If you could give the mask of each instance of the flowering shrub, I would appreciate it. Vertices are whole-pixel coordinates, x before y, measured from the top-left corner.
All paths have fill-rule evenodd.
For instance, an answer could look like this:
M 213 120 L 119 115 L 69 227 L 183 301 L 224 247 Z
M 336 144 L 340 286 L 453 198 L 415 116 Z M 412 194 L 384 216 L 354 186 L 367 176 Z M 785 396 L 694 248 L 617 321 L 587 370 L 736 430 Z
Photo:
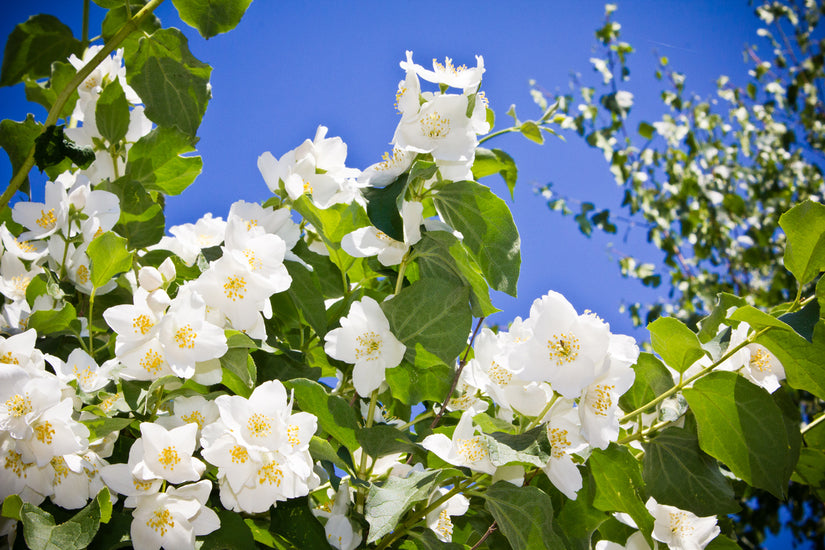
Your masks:
M 642 353 L 632 337 L 612 334 L 608 324 L 552 291 L 534 302 L 529 315 L 496 332 L 482 324 L 495 309 L 489 289 L 515 294 L 520 264 L 519 235 L 505 201 L 476 180 L 500 172 L 512 186 L 516 166 L 504 151 L 480 148 L 495 119 L 480 88 L 485 67 L 480 56 L 472 68 L 434 61 L 432 70 L 416 63 L 408 51 L 395 98 L 400 117 L 391 152 L 363 171 L 346 165 L 347 144 L 320 126 L 314 138 L 279 156 L 264 152 L 257 163 L 272 197 L 262 204 L 235 202 L 224 218 L 210 215 L 164 232 L 163 196 L 181 193 L 200 173 L 201 159 L 188 156 L 209 96 L 209 67 L 193 58 L 179 30 L 154 28 L 136 40 L 131 31 L 153 25 L 151 0 L 100 45 L 84 49 L 60 23 L 41 14 L 18 26 L 8 41 L 0 84 L 23 83 L 50 110 L 46 123 L 4 121 L 2 139 L 17 172 L 4 195 L 0 277 L 4 336 L 0 344 L 0 496 L 4 497 L 2 531 L 11 547 L 251 548 L 430 548 L 446 544 L 462 548 L 654 547 L 657 540 L 675 548 L 733 545 L 718 517 L 735 511 L 750 485 L 784 496 L 790 477 L 823 491 L 819 418 L 801 430 L 789 387 L 825 398 L 818 294 L 802 301 L 800 291 L 825 269 L 825 207 L 809 202 L 792 209 L 780 221 L 789 241 L 784 263 L 801 284 L 797 300 L 766 314 L 727 294 L 697 334 L 672 317 L 650 324 L 652 353 Z M 181 16 L 207 37 L 233 28 L 243 14 L 242 5 L 227 1 L 222 16 L 202 12 L 193 1 L 175 0 Z M 50 175 L 43 203 L 21 200 L 6 206 L 35 163 Z M 46 68 L 27 47 L 49 30 L 65 46 Z M 535 140 L 553 123 L 553 106 L 537 121 L 519 122 L 511 129 Z

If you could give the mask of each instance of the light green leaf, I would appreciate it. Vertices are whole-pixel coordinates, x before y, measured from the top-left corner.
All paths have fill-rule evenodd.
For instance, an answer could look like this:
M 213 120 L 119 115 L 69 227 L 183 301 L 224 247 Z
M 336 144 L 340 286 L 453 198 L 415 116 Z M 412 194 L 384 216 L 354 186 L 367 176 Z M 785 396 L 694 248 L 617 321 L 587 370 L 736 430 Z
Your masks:
M 472 319 L 468 303 L 469 299 L 467 288 L 439 279 L 422 279 L 405 288 L 391 299 L 380 304 L 389 322 L 392 332 L 407 348 L 405 358 L 415 365 L 416 344 L 420 344 L 424 349 L 440 358 L 446 364 L 451 364 L 466 345 L 466 338 L 470 331 Z
M 318 209 L 307 195 L 303 195 L 293 202 L 293 208 L 305 219 L 314 226 L 323 240 L 330 252 L 330 260 L 340 269 L 345 272 L 352 266 L 355 260 L 341 249 L 340 243 L 343 236 L 358 228 L 372 225 L 364 209 L 354 202 L 349 204 L 335 204 L 325 209 Z
M 144 102 L 146 116 L 160 126 L 174 126 L 188 136 L 194 137 L 201 121 L 211 94 L 208 88 L 211 67 L 197 60 L 189 51 L 187 39 L 179 30 L 172 28 L 159 30 L 148 36 L 141 38 L 137 52 L 133 53 L 127 50 L 125 58 L 127 80 Z
M 195 150 L 192 138 L 173 127 L 160 126 L 138 140 L 129 151 L 126 174 L 143 185 L 148 191 L 159 191 L 167 195 L 178 195 L 191 185 L 201 172 L 203 164 L 200 156 L 181 156 Z
M 129 103 L 118 79 L 113 79 L 101 92 L 96 103 L 95 112 L 95 120 L 99 133 L 111 144 L 117 144 L 125 137 L 130 121 Z
M 653 349 L 659 354 L 667 365 L 682 373 L 696 361 L 708 354 L 702 347 L 697 335 L 678 319 L 670 317 L 661 317 L 648 325 Z
M 90 259 L 91 281 L 95 288 L 99 288 L 114 278 L 119 274 L 129 270 L 132 265 L 132 255 L 127 249 L 127 240 L 110 231 L 97 237 L 88 245 L 87 252 Z
M 0 513 L 3 517 L 16 520 L 20 520 L 20 515 L 23 504 L 21 496 L 14 494 L 8 496 L 4 499 Z
M 319 427 L 351 451 L 355 451 L 360 445 L 357 440 L 355 433 L 359 426 L 355 412 L 343 398 L 328 395 L 326 389 L 319 383 L 305 379 L 295 379 L 285 382 L 286 390 L 294 390 L 295 399 L 302 411 L 310 412 L 317 416 Z
M 98 189 L 113 193 L 119 198 L 121 211 L 119 220 L 114 229 L 118 234 L 126 238 L 130 249 L 138 249 L 145 248 L 159 242 L 165 233 L 165 220 L 163 208 L 159 203 L 155 201 L 142 185 L 127 175 L 118 179 L 113 182 L 105 181 L 99 185 Z
M 427 500 L 435 489 L 441 470 L 431 470 L 420 472 L 413 470 L 406 478 L 396 477 L 390 477 L 382 483 L 375 483 L 370 485 L 365 508 L 365 516 L 370 527 L 366 543 L 373 543 L 396 528 L 402 516 L 417 502 Z
M 218 34 L 228 32 L 237 26 L 250 4 L 252 0 L 172 0 L 177 9 L 181 20 L 195 28 L 206 40 Z
M 792 208 L 781 216 L 778 222 L 787 235 L 787 242 L 784 255 L 784 265 L 794 276 L 800 285 L 806 284 L 814 279 L 825 267 L 825 205 L 808 200 Z
M 787 493 L 787 485 L 799 453 L 800 436 L 798 431 L 790 433 L 786 427 L 782 411 L 768 392 L 732 372 L 713 372 L 694 383 L 693 388 L 685 389 L 683 393 L 696 417 L 700 447 L 705 452 L 721 461 L 736 475 L 751 485 L 767 490 L 778 498 L 784 498 Z
M 490 286 L 494 289 L 516 296 L 518 278 L 521 260 L 520 251 L 520 239 L 510 211 L 506 204 L 486 187 L 473 181 L 462 181 L 448 184 L 434 196 L 435 206 L 444 221 L 463 235 L 463 242 L 474 256 Z
M 623 411 L 628 412 L 636 410 L 671 388 L 674 384 L 672 376 L 663 363 L 652 354 L 644 352 L 639 355 L 637 362 L 633 367 L 635 374 L 634 382 L 630 389 L 621 396 L 619 403 Z
M 728 480 L 722 473 L 717 462 L 700 449 L 695 424 L 691 419 L 683 428 L 671 427 L 666 429 L 645 445 L 643 476 L 650 494 L 657 502 L 690 511 L 700 517 L 734 513 L 741 508 L 734 499 L 734 493 Z
M 325 439 L 316 436 L 312 436 L 309 447 L 310 453 L 312 457 L 315 461 L 326 461 L 330 462 L 342 470 L 347 471 L 351 471 L 351 467 L 340 458 L 330 443 L 330 442 Z
M 230 348 L 220 359 L 221 366 L 223 371 L 224 377 L 228 374 L 234 375 L 247 389 L 245 393 L 250 392 L 254 388 L 257 378 L 257 370 L 248 348 L 239 347 L 237 348 Z
M 593 504 L 596 508 L 606 512 L 627 512 L 645 535 L 649 545 L 654 546 L 649 534 L 653 531 L 653 518 L 645 507 L 646 493 L 640 464 L 625 447 L 621 447 L 612 443 L 606 450 L 595 449 L 591 455 L 589 461 L 596 488 Z
M 113 432 L 121 430 L 133 422 L 134 418 L 120 418 L 96 417 L 91 419 L 84 420 L 80 421 L 89 429 L 90 433 L 89 440 L 92 441 L 102 438 Z
M 455 236 L 445 231 L 427 231 L 423 235 L 421 240 L 414 246 L 415 258 L 419 266 L 421 278 L 438 278 L 455 281 L 468 287 L 470 291 L 470 299 L 473 316 L 478 318 L 487 316 L 500 310 L 491 303 L 488 284 L 481 274 L 476 264 L 469 256 L 466 250 Z
M 52 335 L 61 332 L 71 330 L 71 322 L 77 319 L 75 309 L 71 303 L 66 303 L 62 309 L 58 310 L 38 310 L 31 314 L 29 318 L 27 327 L 36 330 L 38 334 L 45 335 Z
M 25 91 L 27 100 L 38 103 L 48 110 L 50 110 L 56 100 L 58 94 L 75 75 L 76 71 L 72 65 L 67 62 L 56 61 L 51 64 L 51 75 L 48 81 L 44 82 L 40 82 L 30 77 L 26 77 L 25 82 Z M 60 113 L 61 118 L 68 118 L 73 111 L 79 96 L 76 89 L 70 95 L 63 107 Z
M 111 515 L 111 504 L 107 496 L 92 500 L 88 505 L 62 524 L 56 526 L 53 516 L 39 508 L 28 503 L 24 503 L 20 511 L 20 515 L 23 526 L 23 535 L 28 546 L 32 550 L 70 550 L 87 548 L 92 541 L 99 528 L 101 519 L 101 504 L 107 507 L 107 515 Z M 108 496 L 108 489 L 103 490 Z
M 519 129 L 522 134 L 529 139 L 539 144 L 544 144 L 544 137 L 541 132 L 541 129 L 537 126 L 535 122 L 531 121 L 525 121 L 520 125 Z
M 496 432 L 489 434 L 485 434 L 490 459 L 494 466 L 504 466 L 509 464 L 520 463 L 530 464 L 539 467 L 546 466 L 552 455 L 552 446 L 549 441 L 545 427 L 541 426 L 520 434 L 511 434 L 503 432 Z
M 472 168 L 473 178 L 477 180 L 483 177 L 497 173 L 501 175 L 507 185 L 512 200 L 514 197 L 514 188 L 517 180 L 518 170 L 515 162 L 509 154 L 499 149 L 495 149 L 489 150 L 478 146 Z
M 550 497 L 535 486 L 518 487 L 502 480 L 490 486 L 485 495 L 485 507 L 491 514 L 514 550 L 529 550 L 542 548 L 563 548 L 563 542 L 553 530 L 553 506 Z
M 706 343 L 713 339 L 717 334 L 719 326 L 727 319 L 728 310 L 733 307 L 737 307 L 745 305 L 744 299 L 734 295 L 726 293 L 719 293 L 717 296 L 716 304 L 711 313 L 699 322 L 700 330 L 697 335 L 702 343 Z
M 385 371 L 387 383 L 389 384 L 392 396 L 407 405 L 413 405 L 424 401 L 441 402 L 445 399 L 450 388 L 454 370 L 444 364 L 438 364 L 424 368 L 411 365 L 403 361 L 399 366 Z
M 71 29 L 53 15 L 39 14 L 31 17 L 25 22 L 17 25 L 7 39 L 0 71 L 0 86 L 11 86 L 21 81 L 25 75 L 36 79 L 50 76 L 52 62 L 65 60 L 72 54 L 80 55 L 82 51 L 81 42 L 73 37 Z

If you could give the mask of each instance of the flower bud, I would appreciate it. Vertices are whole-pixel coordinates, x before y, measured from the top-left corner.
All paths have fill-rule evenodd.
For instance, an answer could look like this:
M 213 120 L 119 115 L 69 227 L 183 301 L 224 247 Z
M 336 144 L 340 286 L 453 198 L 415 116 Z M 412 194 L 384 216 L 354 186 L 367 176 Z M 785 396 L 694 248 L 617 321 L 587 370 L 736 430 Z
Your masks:
M 171 300 L 167 293 L 162 289 L 156 289 L 147 295 L 147 305 L 157 314 L 164 312 L 171 302 Z
M 162 262 L 158 268 L 159 271 L 162 276 L 165 283 L 168 283 L 172 281 L 176 278 L 176 270 L 172 259 L 168 257 Z
M 151 266 L 147 266 L 141 268 L 138 274 L 138 280 L 141 288 L 150 293 L 162 287 L 163 285 L 163 277 L 158 269 Z

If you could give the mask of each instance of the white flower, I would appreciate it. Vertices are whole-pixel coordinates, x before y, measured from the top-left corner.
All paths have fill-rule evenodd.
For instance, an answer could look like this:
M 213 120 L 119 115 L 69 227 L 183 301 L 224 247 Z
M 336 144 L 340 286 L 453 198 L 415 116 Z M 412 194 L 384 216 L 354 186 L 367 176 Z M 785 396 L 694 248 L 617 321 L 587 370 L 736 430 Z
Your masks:
M 410 167 L 416 156 L 414 152 L 405 151 L 399 148 L 394 147 L 391 155 L 385 152 L 382 156 L 382 161 L 367 167 L 359 176 L 358 181 L 373 187 L 381 187 L 393 182 Z
M 482 472 L 492 475 L 496 470 L 490 459 L 489 452 L 486 441 L 483 435 L 476 435 L 472 422 L 472 412 L 464 412 L 455 428 L 452 439 L 443 434 L 433 434 L 426 437 L 422 442 L 422 446 L 435 454 L 443 460 L 456 466 L 467 467 L 475 471 Z
M 23 201 L 16 203 L 12 210 L 12 219 L 30 230 L 20 235 L 20 239 L 24 241 L 35 239 L 41 239 L 49 236 L 59 230 L 67 229 L 69 205 L 66 189 L 62 184 L 54 182 L 45 182 L 45 203 Z
M 456 494 L 427 514 L 426 519 L 427 526 L 431 529 L 442 542 L 451 542 L 453 530 L 453 523 L 450 517 L 463 515 L 469 509 L 469 501 L 464 495 Z M 449 491 L 445 488 L 439 488 L 431 497 L 431 501 L 437 500 Z
M 191 423 L 169 430 L 156 423 L 143 422 L 140 426 L 144 453 L 141 461 L 134 466 L 132 473 L 136 478 L 147 481 L 160 478 L 174 484 L 198 480 L 205 469 L 205 465 L 192 455 L 195 448 L 195 438 L 197 430 L 197 425 Z
M 347 316 L 340 318 L 341 327 L 328 332 L 325 337 L 325 352 L 333 358 L 353 364 L 353 385 L 360 396 L 367 397 L 374 390 L 378 389 L 385 378 L 385 369 L 398 366 L 403 358 L 406 348 L 390 331 L 389 322 L 378 304 L 374 299 L 365 296 L 362 300 L 353 303 Z
M 748 362 L 741 371 L 743 376 L 755 384 L 761 386 L 770 393 L 775 392 L 780 386 L 779 382 L 785 379 L 785 373 L 784 368 L 777 358 L 766 348 L 760 344 L 752 343 L 745 346 L 748 352 Z
M 202 249 L 219 245 L 223 241 L 226 224 L 221 217 L 213 218 L 211 213 L 207 213 L 194 224 L 189 223 L 170 227 L 169 231 L 174 237 L 164 236 L 158 244 L 152 246 L 149 250 L 160 249 L 170 250 L 180 257 L 187 266 L 193 265 Z
M 34 241 L 18 240 L 7 228 L 4 222 L 0 227 L 0 238 L 2 238 L 2 244 L 5 249 L 4 254 L 10 254 L 15 256 L 22 260 L 33 261 L 38 261 L 47 254 L 46 243 L 39 241 Z
M 658 541 L 666 543 L 671 550 L 701 550 L 720 533 L 720 529 L 717 525 L 717 520 L 716 516 L 699 517 L 691 512 L 682 510 L 672 506 L 659 504 L 651 496 L 646 503 L 646 507 L 655 519 L 654 523 L 653 538 Z
M 134 475 L 133 471 L 143 459 L 144 451 L 142 438 L 137 438 L 130 448 L 127 464 L 119 463 L 107 465 L 100 470 L 100 475 L 107 487 L 114 492 L 127 497 L 124 503 L 126 507 L 133 507 L 137 504 L 135 497 L 143 495 L 153 494 L 159 491 L 163 483 L 163 479 L 157 478 L 144 480 Z
M 88 448 L 90 432 L 86 426 L 72 419 L 73 408 L 72 399 L 66 398 L 42 413 L 31 425 L 31 436 L 21 440 L 18 447 L 25 462 L 34 462 L 39 466 L 45 466 L 53 457 L 82 452 Z
M 210 481 L 205 480 L 179 488 L 169 487 L 166 492 L 137 497 L 137 506 L 133 512 L 133 519 L 130 532 L 135 550 L 157 550 L 161 547 L 168 549 L 183 549 L 195 547 L 195 537 L 210 533 L 220 528 L 220 521 L 216 513 L 205 505 L 210 493 L 212 485 Z
M 403 117 L 396 130 L 392 143 L 402 150 L 419 153 L 430 153 L 436 161 L 470 161 L 474 156 L 474 151 L 478 142 L 470 120 L 467 116 L 468 101 L 466 96 L 451 94 L 435 96 L 424 104 L 415 116 Z
M 433 59 L 433 71 L 428 70 L 419 65 L 412 65 L 413 69 L 419 77 L 429 82 L 446 85 L 450 87 L 471 91 L 475 91 L 481 83 L 482 76 L 485 71 L 483 57 L 477 54 L 476 57 L 477 66 L 469 68 L 466 65 L 454 66 L 451 58 L 446 57 L 444 64 L 439 63 L 436 59 Z M 410 69 L 409 64 L 412 60 L 408 55 L 408 60 L 407 64 L 402 62 L 402 68 Z
M 12 301 L 24 300 L 26 296 L 26 290 L 29 284 L 34 277 L 44 271 L 39 266 L 32 264 L 31 269 L 27 269 L 23 262 L 16 256 L 12 254 L 4 254 L 0 260 L 0 292 L 7 298 Z
M 546 425 L 546 432 L 552 448 L 551 457 L 543 470 L 553 484 L 570 499 L 576 500 L 578 490 L 582 488 L 582 476 L 572 458 L 572 454 L 580 453 L 587 448 L 587 444 L 580 434 L 580 421 L 571 401 L 563 400 L 557 402 L 548 414 L 549 418 Z

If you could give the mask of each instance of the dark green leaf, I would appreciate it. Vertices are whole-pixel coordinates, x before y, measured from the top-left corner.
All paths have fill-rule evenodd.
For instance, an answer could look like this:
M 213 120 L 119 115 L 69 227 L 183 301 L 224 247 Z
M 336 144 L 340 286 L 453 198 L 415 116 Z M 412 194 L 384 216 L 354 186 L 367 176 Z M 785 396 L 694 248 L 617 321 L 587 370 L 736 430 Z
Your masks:
M 650 140 L 653 138 L 655 128 L 650 124 L 646 122 L 641 122 L 638 127 L 638 131 L 640 135 L 645 139 Z
M 71 29 L 54 16 L 43 14 L 31 16 L 26 22 L 17 25 L 7 39 L 0 76 L 0 86 L 10 86 L 20 82 L 25 75 L 35 79 L 50 76 L 52 62 L 65 60 L 72 54 L 80 55 L 82 48 L 81 42 L 72 36 Z
M 445 399 L 450 388 L 453 374 L 453 369 L 444 364 L 440 364 L 424 368 L 413 366 L 406 362 L 402 362 L 399 366 L 385 371 L 387 383 L 389 384 L 392 396 L 408 406 L 425 401 L 441 402 Z
M 657 502 L 690 511 L 700 517 L 734 513 L 741 509 L 734 499 L 734 493 L 728 480 L 722 473 L 716 460 L 710 457 L 700 449 L 694 421 L 686 422 L 684 428 L 669 427 L 651 440 L 645 447 L 643 476 L 650 494 Z
M 825 267 L 825 206 L 808 200 L 794 207 L 780 216 L 779 223 L 786 234 L 787 240 L 784 256 L 784 265 L 794 276 L 800 285 L 806 284 L 814 279 Z
M 469 299 L 467 288 L 439 279 L 422 279 L 405 288 L 391 299 L 380 304 L 382 309 L 386 315 L 393 333 L 407 348 L 405 358 L 415 365 L 416 344 L 420 344 L 427 351 L 435 355 L 448 365 L 452 363 L 465 346 L 472 320 L 468 303 Z
M 218 34 L 228 32 L 236 27 L 250 4 L 252 0 L 172 0 L 177 9 L 181 19 L 191 26 L 197 29 L 201 36 L 208 39 Z
M 727 313 L 730 308 L 745 305 L 745 301 L 741 297 L 726 293 L 720 293 L 717 297 L 716 305 L 711 313 L 699 322 L 700 330 L 697 335 L 703 344 L 713 339 L 717 334 L 719 327 L 727 317 Z
M 293 301 L 301 316 L 322 339 L 327 331 L 327 325 L 326 310 L 323 296 L 318 278 L 314 271 L 310 271 L 302 265 L 296 262 L 288 261 L 284 263 L 292 279 L 292 282 L 287 292 Z
M 118 143 L 125 137 L 130 121 L 129 103 L 118 79 L 114 79 L 102 91 L 96 103 L 95 112 L 95 121 L 100 134 L 111 144 Z
M 576 500 L 565 499 L 556 519 L 556 525 L 557 531 L 563 534 L 568 542 L 567 549 L 572 550 L 591 550 L 591 534 L 611 516 L 593 507 L 592 503 L 595 490 L 593 480 L 588 471 L 582 471 L 582 488 L 578 491 Z
M 473 178 L 477 180 L 483 177 L 497 173 L 501 175 L 507 185 L 512 200 L 514 197 L 514 188 L 516 183 L 518 171 L 515 162 L 509 154 L 499 149 L 495 149 L 489 150 L 478 146 L 472 168 Z
M 403 223 L 398 204 L 398 198 L 403 196 L 408 180 L 408 174 L 404 173 L 393 182 L 382 188 L 368 188 L 364 190 L 364 196 L 367 201 L 367 213 L 372 224 L 374 226 L 391 238 L 397 241 L 404 242 Z
M 376 425 L 369 428 L 359 429 L 355 435 L 362 448 L 369 456 L 375 459 L 390 454 L 415 452 L 422 449 L 411 441 L 406 432 L 403 432 L 391 425 Z
M 247 550 L 255 547 L 255 541 L 249 527 L 244 521 L 240 514 L 226 510 L 217 511 L 220 522 L 220 528 L 205 536 L 203 540 L 203 545 L 199 548 L 202 550 Z
M 649 324 L 647 328 L 650 332 L 652 347 L 662 358 L 667 365 L 682 373 L 695 362 L 708 353 L 702 349 L 698 336 L 679 320 L 671 317 L 662 317 Z
M 121 212 L 119 220 L 114 229 L 118 234 L 126 238 L 130 249 L 138 249 L 145 248 L 159 242 L 165 233 L 165 220 L 163 208 L 145 189 L 142 185 L 127 175 L 113 182 L 103 182 L 97 188 L 114 193 L 119 199 Z
M 520 239 L 510 211 L 506 204 L 486 187 L 470 180 L 448 184 L 437 193 L 434 198 L 435 205 L 443 220 L 449 225 L 462 233 L 464 243 L 474 256 L 491 287 L 515 296 L 521 260 L 520 253 Z
M 35 164 L 42 171 L 50 167 L 60 164 L 64 159 L 68 159 L 80 168 L 87 168 L 95 159 L 94 151 L 90 148 L 77 146 L 74 142 L 65 136 L 63 124 L 59 126 L 51 125 L 44 132 L 35 138 Z
M 563 548 L 563 542 L 553 530 L 553 506 L 550 497 L 535 486 L 518 487 L 502 480 L 490 486 L 485 495 L 485 507 L 492 515 L 514 550 L 529 550 L 543 548 Z
M 798 443 L 799 433 L 788 433 L 782 411 L 768 392 L 732 372 L 713 372 L 696 382 L 692 388 L 682 391 L 696 417 L 700 445 L 703 451 L 723 462 L 733 473 L 751 485 L 767 490 L 779 498 L 784 498 L 787 493 L 787 484 L 798 457 Z
M 0 145 L 6 152 L 9 157 L 12 167 L 12 172 L 16 173 L 24 163 L 35 143 L 36 138 L 41 134 L 43 128 L 42 125 L 36 122 L 32 114 L 28 114 L 25 120 L 21 122 L 12 121 L 7 119 L 0 122 Z M 21 191 L 28 193 L 28 176 L 26 176 Z
M 782 315 L 778 318 L 790 326 L 801 336 L 810 342 L 813 340 L 813 333 L 815 326 L 820 318 L 820 306 L 817 300 L 813 300 L 800 310 Z
M 358 428 L 358 421 L 355 413 L 345 400 L 336 396 L 330 396 L 322 385 L 308 379 L 295 379 L 286 381 L 285 385 L 288 390 L 294 390 L 295 399 L 302 411 L 310 412 L 318 417 L 318 426 L 351 451 L 355 451 L 360 445 L 356 438 L 355 432 Z
M 174 126 L 188 136 L 194 137 L 199 126 L 211 95 L 208 87 L 211 67 L 197 60 L 189 51 L 187 39 L 179 30 L 172 28 L 159 30 L 141 39 L 137 51 L 131 54 L 127 50 L 125 59 L 128 83 L 133 87 L 144 103 L 146 116 L 160 126 Z
M 99 288 L 119 274 L 129 270 L 132 265 L 132 254 L 127 250 L 127 240 L 110 231 L 97 237 L 88 245 L 87 252 L 90 259 L 91 281 L 95 288 Z
M 318 548 L 319 549 L 328 547 L 324 528 L 312 513 L 309 507 L 308 497 L 304 496 L 279 502 L 275 508 L 271 509 L 270 514 L 271 521 L 270 530 L 284 538 L 298 549 Z
M 637 362 L 633 367 L 635 374 L 635 379 L 632 387 L 622 395 L 619 402 L 620 406 L 624 411 L 629 412 L 636 410 L 671 388 L 674 384 L 672 376 L 663 363 L 652 354 L 644 352 L 639 355 Z
M 370 526 L 367 542 L 372 543 L 389 533 L 398 526 L 400 518 L 417 502 L 424 501 L 428 499 L 436 488 L 440 470 L 431 470 L 420 472 L 413 470 L 406 478 L 390 477 L 384 483 L 370 485 L 365 508 L 365 517 Z
M 126 174 L 142 184 L 148 191 L 159 191 L 167 195 L 178 195 L 191 185 L 201 172 L 203 164 L 200 156 L 181 156 L 195 150 L 192 139 L 174 127 L 164 127 L 160 126 L 139 139 L 129 151 Z
M 593 504 L 597 509 L 608 512 L 627 512 L 646 536 L 649 545 L 653 548 L 653 543 L 650 537 L 653 527 L 653 518 L 645 507 L 646 497 L 640 463 L 634 458 L 626 448 L 611 444 L 606 450 L 594 449 L 589 461 L 596 488 Z

